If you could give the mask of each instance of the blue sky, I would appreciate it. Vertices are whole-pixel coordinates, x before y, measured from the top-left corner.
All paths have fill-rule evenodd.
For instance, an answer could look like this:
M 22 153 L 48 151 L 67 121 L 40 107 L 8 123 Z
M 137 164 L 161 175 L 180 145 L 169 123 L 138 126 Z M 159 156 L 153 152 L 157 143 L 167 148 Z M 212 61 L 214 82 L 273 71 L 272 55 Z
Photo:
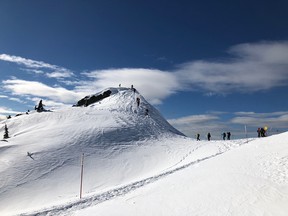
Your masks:
M 188 136 L 193 136 L 199 132 L 203 138 L 209 131 L 215 139 L 220 137 L 221 132 L 231 131 L 235 138 L 243 136 L 245 124 L 251 136 L 255 136 L 257 127 L 268 126 L 272 133 L 277 131 L 288 131 L 288 30 L 287 26 L 288 14 L 288 2 L 283 0 L 251 1 L 242 0 L 236 1 L 190 1 L 182 0 L 172 1 L 148 0 L 144 1 L 126 0 L 121 1 L 115 0 L 60 0 L 38 1 L 2 0 L 0 4 L 0 114 L 1 118 L 31 109 L 42 99 L 47 107 L 53 109 L 74 104 L 84 96 L 95 93 L 109 87 L 134 85 L 137 89 L 151 104 L 155 105 L 170 123 Z

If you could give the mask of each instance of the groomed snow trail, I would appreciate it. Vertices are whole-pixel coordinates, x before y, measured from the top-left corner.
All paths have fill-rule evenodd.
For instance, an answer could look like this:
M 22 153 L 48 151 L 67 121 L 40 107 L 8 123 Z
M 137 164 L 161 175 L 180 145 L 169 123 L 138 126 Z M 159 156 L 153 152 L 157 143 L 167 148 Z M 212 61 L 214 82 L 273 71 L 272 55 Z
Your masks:
M 224 142 L 220 141 L 202 142 L 196 142 L 199 144 L 196 148 L 189 150 L 191 148 L 187 147 L 187 153 L 175 164 L 169 168 L 166 169 L 169 171 L 165 171 L 157 175 L 140 180 L 127 185 L 122 186 L 118 188 L 113 189 L 100 194 L 88 195 L 80 200 L 79 199 L 62 205 L 52 207 L 48 209 L 44 209 L 39 211 L 21 214 L 21 216 L 30 216 L 35 215 L 39 216 L 46 215 L 70 215 L 76 210 L 80 210 L 89 207 L 94 206 L 103 202 L 108 201 L 117 197 L 125 195 L 135 190 L 143 187 L 147 185 L 155 182 L 161 179 L 192 166 L 197 165 L 202 162 L 218 156 L 230 150 L 240 146 L 248 142 L 245 140 L 239 140 L 235 141 L 230 141 Z M 192 154 L 200 148 L 209 147 L 211 144 L 217 146 L 216 153 L 202 158 L 198 158 L 197 160 L 189 162 L 190 161 L 189 157 L 193 158 Z M 183 163 L 185 165 L 178 166 Z M 190 140 L 194 143 L 195 141 Z

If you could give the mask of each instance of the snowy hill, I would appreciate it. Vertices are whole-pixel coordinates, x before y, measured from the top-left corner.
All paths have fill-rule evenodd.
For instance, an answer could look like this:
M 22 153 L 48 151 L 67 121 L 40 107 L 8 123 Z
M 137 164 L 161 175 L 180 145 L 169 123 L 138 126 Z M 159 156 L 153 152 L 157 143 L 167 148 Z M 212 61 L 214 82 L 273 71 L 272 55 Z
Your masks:
M 6 141 L 0 141 L 0 215 L 194 215 L 260 215 L 267 212 L 271 215 L 281 215 L 288 210 L 286 206 L 288 199 L 288 152 L 287 143 L 288 133 L 270 137 L 252 140 L 214 141 L 197 141 L 186 137 L 170 125 L 153 106 L 148 103 L 138 92 L 128 88 L 110 88 L 85 98 L 96 98 L 109 90 L 112 94 L 86 106 L 73 107 L 49 112 L 32 112 L 28 115 L 19 116 L 1 122 L 0 134 L 4 134 L 4 125 L 7 124 L 10 138 Z M 83 198 L 79 198 L 80 186 L 80 162 L 82 153 L 84 153 Z M 136 98 L 140 99 L 139 107 Z
M 85 177 L 84 194 L 96 191 L 100 191 L 106 188 L 132 180 L 146 172 L 153 172 L 154 168 L 152 164 L 142 169 L 131 167 L 128 161 L 135 157 L 144 157 L 137 160 L 145 166 L 147 160 L 153 160 L 149 154 L 142 152 L 137 155 L 134 151 L 139 151 L 151 142 L 156 142 L 163 136 L 183 135 L 171 126 L 139 93 L 127 88 L 110 88 L 112 94 L 108 97 L 87 107 L 72 107 L 67 109 L 50 112 L 33 112 L 28 115 L 18 116 L 1 123 L 4 130 L 4 123 L 8 125 L 10 138 L 5 142 L 1 142 L 0 149 L 0 169 L 1 175 L 0 194 L 1 198 L 0 211 L 7 209 L 17 212 L 33 209 L 37 206 L 46 206 L 47 202 L 56 203 L 79 195 L 79 162 L 81 153 L 85 153 Z M 139 108 L 136 102 L 136 97 L 140 98 Z M 27 156 L 27 152 L 32 153 L 32 158 Z M 13 206 L 9 205 L 13 196 Z M 149 115 L 145 114 L 147 108 Z M 2 129 L 1 134 L 5 133 Z

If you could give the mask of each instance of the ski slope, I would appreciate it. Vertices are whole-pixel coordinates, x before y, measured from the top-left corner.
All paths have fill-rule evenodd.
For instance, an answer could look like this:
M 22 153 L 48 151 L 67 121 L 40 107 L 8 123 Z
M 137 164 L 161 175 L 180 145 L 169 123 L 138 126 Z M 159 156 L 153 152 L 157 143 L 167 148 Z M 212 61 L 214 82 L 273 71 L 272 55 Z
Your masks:
M 222 141 L 197 141 L 186 137 L 170 125 L 153 106 L 148 103 L 138 92 L 128 88 L 110 88 L 112 95 L 87 107 L 73 107 L 41 113 L 33 112 L 1 122 L 0 134 L 4 134 L 4 125 L 7 124 L 10 138 L 6 141 L 0 141 L 0 215 L 150 215 L 283 215 L 287 214 L 288 188 L 288 133 L 257 139 Z M 80 162 L 82 153 L 84 153 L 83 196 L 80 200 Z M 137 97 L 141 99 L 139 107 L 136 102 Z M 146 108 L 149 112 L 146 116 Z

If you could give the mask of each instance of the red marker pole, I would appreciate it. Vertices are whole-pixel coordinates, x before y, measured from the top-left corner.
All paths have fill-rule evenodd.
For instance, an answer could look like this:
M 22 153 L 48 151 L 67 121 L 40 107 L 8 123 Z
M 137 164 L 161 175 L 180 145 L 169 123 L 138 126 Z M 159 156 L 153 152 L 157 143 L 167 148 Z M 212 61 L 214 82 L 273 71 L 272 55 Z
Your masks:
M 82 198 L 82 194 L 83 182 L 83 175 L 84 161 L 84 154 L 83 152 L 81 159 L 81 170 L 80 185 L 80 200 Z

